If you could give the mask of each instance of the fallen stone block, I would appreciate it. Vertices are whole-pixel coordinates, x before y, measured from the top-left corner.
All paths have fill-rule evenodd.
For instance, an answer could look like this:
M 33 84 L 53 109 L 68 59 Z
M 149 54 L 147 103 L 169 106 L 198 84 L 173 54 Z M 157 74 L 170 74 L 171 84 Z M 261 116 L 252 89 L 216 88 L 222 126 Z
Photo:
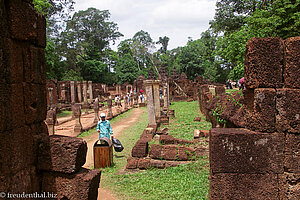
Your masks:
M 148 125 L 147 128 L 153 128 L 155 134 L 156 130 L 157 132 L 158 125 Z
M 192 160 L 195 155 L 194 148 L 182 146 L 179 146 L 178 149 L 178 159 L 179 161 L 183 161 Z
M 197 157 L 200 158 L 198 157 L 208 156 L 209 154 L 209 149 L 204 147 L 198 147 L 196 148 L 195 149 L 195 153 L 196 157 Z
M 153 135 L 151 134 L 149 134 L 143 133 L 140 138 L 140 139 L 144 141 L 149 142 L 152 140 Z
M 175 138 L 174 141 L 175 144 L 179 144 L 184 145 L 191 144 L 195 143 L 192 141 L 183 139 Z
M 285 40 L 285 58 L 284 77 L 284 87 L 287 88 L 295 88 L 300 89 L 300 81 L 299 83 L 300 77 L 300 50 L 300 38 L 299 36 L 297 37 L 292 37 Z
M 194 134 L 193 138 L 195 139 L 199 139 L 200 135 L 200 130 L 196 129 L 195 128 L 194 132 L 193 136 Z
M 134 147 L 133 146 L 132 153 L 132 157 L 137 157 L 141 158 L 142 157 L 146 157 L 148 153 L 148 142 L 145 140 L 140 140 L 142 139 L 138 140 Z
M 168 135 L 168 128 L 166 127 L 162 129 L 157 131 L 156 134 L 161 135 Z
M 164 125 L 168 125 L 169 123 L 169 117 L 167 116 L 162 116 L 160 120 L 160 123 Z
M 164 169 L 165 167 L 166 161 L 164 160 L 159 160 L 151 159 L 150 162 L 151 167 L 160 169 Z
M 150 148 L 149 156 L 152 158 L 157 159 L 161 159 L 163 157 L 162 152 L 162 145 L 156 144 L 152 144 Z
M 246 46 L 245 61 L 245 82 L 247 88 L 279 88 L 283 86 L 283 72 L 284 50 L 284 44 L 282 39 L 278 37 L 273 38 L 253 38 L 249 40 Z
M 176 145 L 166 145 L 162 147 L 164 148 L 163 149 L 162 156 L 164 160 L 176 160 L 177 158 L 178 150 L 178 146 Z
M 141 169 L 146 169 L 150 168 L 150 158 L 140 158 L 138 161 L 138 168 Z
M 209 130 L 200 130 L 200 137 L 203 137 L 208 138 L 209 136 Z
M 278 190 L 279 186 L 277 174 L 234 174 L 226 173 L 224 174 L 215 174 L 210 176 L 209 195 L 209 199 L 224 199 L 228 200 L 237 199 L 268 199 L 272 200 L 274 199 L 278 199 L 279 194 Z
M 57 194 L 57 199 L 62 199 L 83 200 L 81 199 L 97 200 L 99 183 L 100 183 L 100 179 L 101 171 L 99 170 L 90 170 L 82 168 L 80 171 L 74 174 L 67 174 L 55 172 L 44 172 L 42 179 L 42 191 L 48 193 L 46 192 Z
M 249 109 L 247 110 L 246 121 L 246 128 L 254 131 L 267 132 L 271 133 L 276 131 L 276 100 L 275 102 L 276 97 L 276 93 L 275 89 L 267 88 L 260 88 L 254 90 L 254 100 L 252 109 L 249 105 Z
M 284 88 L 286 89 L 278 89 L 277 91 L 276 106 L 277 113 L 276 114 L 276 129 L 282 132 L 294 133 L 296 134 L 300 133 L 300 108 L 299 104 L 300 100 L 300 89 L 290 89 Z
M 40 147 L 38 158 L 38 170 L 49 171 L 67 173 L 72 173 L 76 172 L 81 169 L 81 167 L 86 163 L 87 143 L 83 139 L 79 138 L 62 136 L 58 135 L 54 135 L 49 137 L 50 143 L 42 143 L 45 145 Z
M 143 135 L 144 133 L 147 134 L 155 134 L 154 128 L 146 128 L 145 130 L 144 128 Z
M 174 144 L 175 140 L 173 136 L 171 135 L 161 135 L 160 138 L 160 143 L 163 144 L 167 145 L 168 144 Z
M 168 167 L 175 167 L 181 164 L 180 163 L 179 161 L 166 161 L 165 165 L 166 169 Z
M 127 159 L 127 164 L 126 169 L 136 169 L 138 165 L 138 162 L 139 158 L 129 157 Z
M 211 128 L 209 146 L 210 168 L 212 173 L 283 173 L 284 169 L 283 167 L 284 149 L 284 135 L 279 133 L 264 133 L 251 131 L 246 129 L 230 128 L 223 129 L 221 128 Z
M 195 117 L 193 121 L 197 121 L 200 122 L 201 121 L 201 117 Z

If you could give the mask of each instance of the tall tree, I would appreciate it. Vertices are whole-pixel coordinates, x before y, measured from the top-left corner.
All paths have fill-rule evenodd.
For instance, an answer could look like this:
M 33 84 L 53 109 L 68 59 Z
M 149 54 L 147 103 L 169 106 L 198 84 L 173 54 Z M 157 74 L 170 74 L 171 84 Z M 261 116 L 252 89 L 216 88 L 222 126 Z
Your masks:
M 159 40 L 155 43 L 157 44 L 161 44 L 162 46 L 160 49 L 161 53 L 166 53 L 167 51 L 168 44 L 169 40 L 169 37 L 165 36 L 163 37 L 159 37 Z

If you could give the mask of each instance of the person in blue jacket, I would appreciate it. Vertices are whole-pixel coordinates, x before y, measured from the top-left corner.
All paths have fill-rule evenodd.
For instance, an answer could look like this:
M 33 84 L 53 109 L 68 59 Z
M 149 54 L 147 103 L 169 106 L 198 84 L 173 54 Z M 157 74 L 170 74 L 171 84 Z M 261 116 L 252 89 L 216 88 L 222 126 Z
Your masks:
M 98 121 L 97 127 L 97 131 L 99 134 L 99 139 L 103 137 L 107 137 L 109 139 L 113 139 L 113 131 L 111 125 L 109 121 L 105 119 L 106 117 L 105 113 L 101 113 L 100 116 L 101 120 Z

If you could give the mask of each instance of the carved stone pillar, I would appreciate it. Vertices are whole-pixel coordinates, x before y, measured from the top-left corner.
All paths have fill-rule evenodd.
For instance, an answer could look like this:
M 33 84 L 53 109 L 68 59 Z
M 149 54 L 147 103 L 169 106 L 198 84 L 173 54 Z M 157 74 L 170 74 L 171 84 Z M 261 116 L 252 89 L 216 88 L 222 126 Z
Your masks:
M 75 103 L 77 104 L 72 105 L 72 111 L 74 112 L 73 116 L 74 115 L 75 119 L 74 134 L 75 132 L 78 136 L 82 131 L 82 126 L 80 118 L 81 116 L 81 104 Z
M 93 92 L 92 81 L 88 81 L 89 89 L 89 95 L 90 103 L 94 102 L 93 101 Z
M 95 114 L 94 123 L 97 123 L 99 120 L 99 102 L 98 98 L 96 98 L 94 103 L 93 106 L 94 112 Z
M 88 104 L 87 93 L 87 81 L 83 81 L 83 92 L 84 104 L 87 105 Z
M 149 125 L 156 125 L 155 107 L 154 103 L 153 90 L 153 81 L 151 80 L 145 80 L 144 82 L 146 89 L 147 101 L 147 105 L 148 115 Z
M 71 89 L 70 87 L 71 91 L 71 104 L 74 104 L 75 102 L 75 82 L 74 81 L 70 81 L 70 85 Z
M 49 135 L 53 135 L 55 134 L 55 130 L 56 116 L 56 112 L 55 108 L 49 108 L 51 109 L 47 111 L 46 123 L 48 128 L 48 131 Z
M 78 98 L 78 102 L 81 103 L 82 101 L 82 96 L 81 83 L 80 81 L 77 81 L 77 86 Z
M 153 87 L 154 97 L 154 101 L 155 113 L 156 119 L 160 119 L 161 114 L 160 107 L 160 95 L 159 88 L 160 82 L 159 80 L 155 80 L 154 82 L 153 80 Z

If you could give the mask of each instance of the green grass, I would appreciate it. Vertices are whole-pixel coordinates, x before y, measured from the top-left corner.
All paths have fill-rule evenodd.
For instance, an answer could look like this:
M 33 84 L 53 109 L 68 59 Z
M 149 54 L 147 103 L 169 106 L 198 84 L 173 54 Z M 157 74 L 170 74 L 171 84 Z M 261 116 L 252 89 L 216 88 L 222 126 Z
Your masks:
M 174 102 L 169 108 L 175 110 L 175 118 L 173 119 L 170 118 L 169 125 L 162 125 L 161 128 L 168 127 L 169 131 L 169 135 L 170 134 L 177 138 L 193 140 L 193 133 L 194 129 L 207 130 L 211 129 L 211 123 L 206 121 L 205 120 L 205 116 L 200 112 L 199 107 L 198 101 L 194 101 L 192 102 Z M 201 122 L 193 121 L 195 117 L 201 117 L 202 121 Z
M 145 200 L 168 199 L 195 199 L 199 200 L 204 199 L 208 199 L 209 181 L 208 177 L 209 175 L 208 158 L 204 157 L 194 162 L 170 168 L 163 169 L 151 169 L 134 173 L 117 173 L 127 165 L 126 158 L 131 155 L 131 150 L 135 143 L 139 138 L 148 123 L 146 108 L 142 108 L 144 112 L 136 124 L 125 130 L 119 138 L 125 148 L 123 152 L 119 153 L 114 153 L 114 167 L 106 168 L 102 171 L 101 182 L 102 186 L 108 188 L 121 199 L 140 199 Z M 175 109 L 175 114 L 176 118 L 171 120 L 169 126 L 163 126 L 169 128 L 169 133 L 175 137 L 179 137 L 185 139 L 192 139 L 193 135 L 193 131 L 195 128 L 202 129 L 208 129 L 211 127 L 210 123 L 204 121 L 200 122 L 193 122 L 194 117 L 200 116 L 203 117 L 199 111 L 199 107 L 197 102 L 178 102 L 172 104 L 171 109 Z
M 112 126 L 113 126 L 113 124 L 118 122 L 123 119 L 126 118 L 131 114 L 132 110 L 132 109 L 128 111 L 124 113 L 123 113 L 116 117 L 110 120 L 109 120 Z M 81 138 L 86 137 L 92 134 L 95 134 L 96 132 L 96 127 L 87 131 L 83 132 L 79 135 L 77 137 Z
M 232 89 L 226 89 L 225 91 L 226 93 L 230 93 L 236 91 L 240 90 L 238 89 L 240 88 L 234 88 Z
M 58 118 L 67 116 L 72 115 L 72 111 L 63 111 L 60 113 L 58 113 L 56 117 Z

